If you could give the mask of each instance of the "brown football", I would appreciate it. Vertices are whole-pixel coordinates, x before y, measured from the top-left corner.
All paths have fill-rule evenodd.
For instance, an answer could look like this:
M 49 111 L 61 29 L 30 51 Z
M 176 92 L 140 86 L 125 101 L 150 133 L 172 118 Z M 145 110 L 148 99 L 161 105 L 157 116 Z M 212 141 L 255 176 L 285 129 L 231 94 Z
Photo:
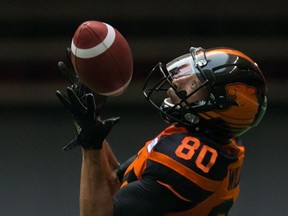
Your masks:
M 99 94 L 107 96 L 117 96 L 123 94 L 131 80 L 133 72 L 133 57 L 128 43 L 121 33 L 117 29 L 106 23 L 98 21 L 86 21 L 78 27 L 73 37 L 71 45 L 71 59 L 74 67 L 81 81 L 90 89 Z

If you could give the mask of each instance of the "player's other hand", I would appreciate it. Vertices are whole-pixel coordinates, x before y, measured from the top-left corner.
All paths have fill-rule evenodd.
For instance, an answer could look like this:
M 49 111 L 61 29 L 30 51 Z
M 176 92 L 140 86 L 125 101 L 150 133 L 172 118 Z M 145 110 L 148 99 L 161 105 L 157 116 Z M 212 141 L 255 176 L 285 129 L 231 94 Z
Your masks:
M 67 95 L 66 95 L 59 91 L 56 91 L 56 95 L 67 111 L 71 114 L 76 125 L 77 130 L 77 134 L 76 138 L 71 141 L 68 145 L 63 148 L 63 150 L 69 150 L 75 146 L 79 145 L 86 149 L 101 149 L 103 141 L 108 135 L 114 125 L 119 122 L 120 118 L 116 117 L 101 121 L 96 118 L 95 110 L 96 108 L 94 96 L 92 93 L 85 94 L 81 101 L 75 92 L 70 86 L 67 89 Z M 81 102 L 84 100 L 85 103 Z

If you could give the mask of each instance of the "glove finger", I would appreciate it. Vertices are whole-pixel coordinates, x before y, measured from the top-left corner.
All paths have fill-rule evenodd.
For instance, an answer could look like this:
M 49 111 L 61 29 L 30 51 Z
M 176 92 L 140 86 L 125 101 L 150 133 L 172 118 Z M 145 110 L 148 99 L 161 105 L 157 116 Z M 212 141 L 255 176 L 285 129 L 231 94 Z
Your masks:
M 95 104 L 95 100 L 93 95 L 94 94 L 90 93 L 86 95 L 86 98 L 87 108 L 89 116 L 92 116 L 90 117 L 94 118 L 96 106 Z
M 66 54 L 69 59 L 71 59 L 71 50 L 68 46 L 66 49 Z
M 68 79 L 68 81 L 72 84 L 76 84 L 77 80 L 76 74 L 71 71 L 66 65 L 64 62 L 60 61 L 58 62 L 58 66 L 60 70 L 66 79 Z
M 77 136 L 76 138 L 70 141 L 66 146 L 62 147 L 63 152 L 64 151 L 67 151 L 72 149 L 80 145 L 79 140 L 78 142 Z
M 71 55 L 72 57 L 71 52 L 72 52 L 70 48 L 67 47 L 66 50 L 66 54 L 70 68 L 71 68 L 71 73 L 73 73 L 76 78 L 77 76 L 77 75 L 75 71 L 74 66 L 72 62 Z
M 71 59 L 71 49 L 67 47 L 66 50 L 66 55 L 68 60 L 71 65 L 73 65 Z
M 64 106 L 66 110 L 67 110 L 71 113 L 73 113 L 72 109 L 73 111 L 73 109 L 71 104 L 69 100 L 58 90 L 56 91 L 56 95 L 60 101 Z
M 79 115 L 83 113 L 83 112 L 86 108 L 84 106 L 81 102 L 74 90 L 72 88 L 68 87 L 67 90 L 67 94 L 71 104 L 72 105 L 74 109 L 72 110 L 75 110 L 75 115 Z

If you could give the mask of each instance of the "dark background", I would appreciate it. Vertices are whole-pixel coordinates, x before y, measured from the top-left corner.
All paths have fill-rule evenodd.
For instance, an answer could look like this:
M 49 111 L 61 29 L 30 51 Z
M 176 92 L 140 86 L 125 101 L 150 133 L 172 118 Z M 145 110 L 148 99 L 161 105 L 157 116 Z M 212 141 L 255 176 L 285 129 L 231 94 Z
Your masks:
M 166 126 L 156 112 L 144 100 L 141 90 L 143 79 L 158 61 L 167 62 L 174 58 L 187 52 L 190 46 L 201 46 L 205 48 L 224 46 L 232 47 L 241 50 L 257 62 L 265 75 L 268 85 L 268 110 L 261 124 L 243 136 L 243 140 L 246 147 L 246 158 L 241 181 L 241 192 L 238 200 L 231 212 L 231 216 L 256 215 L 266 216 L 275 215 L 287 215 L 288 207 L 287 164 L 288 150 L 286 134 L 287 130 L 287 72 L 288 24 L 287 1 L 276 0 L 272 1 L 260 0 L 240 2 L 224 0 L 216 1 L 173 0 L 167 1 L 119 1 L 115 0 L 105 1 L 55 1 L 10 0 L 1 3 L 0 12 L 0 118 L 1 141 L 0 149 L 0 216 L 26 215 L 48 215 L 73 216 L 79 215 L 78 199 L 81 156 L 79 148 L 69 152 L 62 152 L 60 147 L 64 145 L 75 135 L 72 121 L 56 99 L 55 94 L 56 89 L 64 90 L 67 84 L 58 71 L 57 60 L 65 60 L 65 48 L 70 46 L 72 36 L 78 25 L 87 20 L 97 20 L 106 22 L 117 28 L 126 38 L 130 45 L 134 56 L 134 75 L 130 86 L 124 95 L 108 99 L 104 112 L 104 117 L 121 116 L 121 121 L 113 130 L 108 138 L 120 162 L 135 152 L 148 140 L 152 138 Z

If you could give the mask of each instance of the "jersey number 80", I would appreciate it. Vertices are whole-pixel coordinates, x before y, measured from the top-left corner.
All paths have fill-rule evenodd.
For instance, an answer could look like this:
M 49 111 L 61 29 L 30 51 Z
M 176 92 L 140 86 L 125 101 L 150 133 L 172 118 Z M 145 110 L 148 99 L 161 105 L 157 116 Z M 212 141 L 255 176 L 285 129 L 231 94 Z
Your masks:
M 203 171 L 204 173 L 208 173 L 211 168 L 214 164 L 218 155 L 217 151 L 214 149 L 206 145 L 201 145 L 199 140 L 197 138 L 191 137 L 188 136 L 183 139 L 181 143 L 177 148 L 175 152 L 176 155 L 181 158 L 187 160 L 189 160 L 195 155 L 196 151 L 200 151 L 199 152 L 195 161 L 197 167 Z M 209 157 L 207 156 L 209 154 L 210 156 L 207 163 L 206 160 L 204 165 L 204 158 L 205 158 Z

